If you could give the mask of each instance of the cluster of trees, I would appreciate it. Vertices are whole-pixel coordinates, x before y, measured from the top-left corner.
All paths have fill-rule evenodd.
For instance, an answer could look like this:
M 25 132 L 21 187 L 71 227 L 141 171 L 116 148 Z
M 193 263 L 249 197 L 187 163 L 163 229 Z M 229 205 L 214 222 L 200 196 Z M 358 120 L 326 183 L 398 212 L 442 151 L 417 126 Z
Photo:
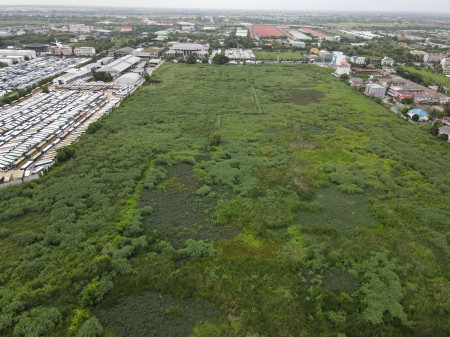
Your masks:
M 101 72 L 99 71 L 94 73 L 93 77 L 95 80 L 96 81 L 111 82 L 113 79 L 112 75 L 110 73 L 106 72 Z

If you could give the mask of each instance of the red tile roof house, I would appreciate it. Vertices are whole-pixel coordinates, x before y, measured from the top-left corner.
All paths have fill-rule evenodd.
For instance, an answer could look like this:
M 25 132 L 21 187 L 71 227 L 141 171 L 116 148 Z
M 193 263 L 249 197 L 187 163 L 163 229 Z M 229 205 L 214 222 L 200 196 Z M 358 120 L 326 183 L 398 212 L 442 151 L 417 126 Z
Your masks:
M 442 120 L 443 123 L 449 125 L 450 125 L 450 117 L 443 117 Z

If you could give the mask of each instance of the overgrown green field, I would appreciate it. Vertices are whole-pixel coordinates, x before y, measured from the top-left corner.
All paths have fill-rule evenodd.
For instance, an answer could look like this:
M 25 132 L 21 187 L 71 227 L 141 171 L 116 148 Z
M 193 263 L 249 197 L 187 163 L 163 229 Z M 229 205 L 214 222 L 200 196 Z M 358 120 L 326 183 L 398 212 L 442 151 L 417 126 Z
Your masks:
M 415 67 L 402 66 L 403 69 L 408 72 L 415 73 L 420 75 L 426 80 L 428 80 L 437 85 L 444 86 L 445 86 L 450 89 L 450 78 L 449 78 L 442 74 L 436 73 L 432 71 L 425 69 L 419 68 L 419 69 Z
M 449 249 L 447 240 L 450 215 L 449 146 L 399 117 L 330 75 L 327 70 L 311 65 L 286 65 L 232 66 L 165 64 L 155 72 L 159 86 L 144 86 L 66 151 L 65 159 L 36 181 L 0 190 L 0 335 L 8 336 L 345 336 L 445 336 L 449 330 Z
M 301 52 L 294 52 L 290 51 L 284 52 L 256 51 L 254 51 L 257 60 L 277 60 L 278 56 L 279 60 L 286 61 L 303 60 L 304 58 Z

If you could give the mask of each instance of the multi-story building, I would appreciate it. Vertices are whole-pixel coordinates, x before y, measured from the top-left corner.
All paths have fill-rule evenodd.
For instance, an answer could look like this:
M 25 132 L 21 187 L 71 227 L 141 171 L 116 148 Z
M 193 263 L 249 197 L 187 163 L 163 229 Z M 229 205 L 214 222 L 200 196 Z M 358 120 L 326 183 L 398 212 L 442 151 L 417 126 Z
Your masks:
M 72 47 L 68 46 L 61 46 L 63 47 L 54 46 L 52 49 L 52 53 L 55 55 L 61 55 L 68 56 L 73 54 L 73 52 Z
M 76 56 L 91 56 L 95 55 L 95 48 L 93 47 L 77 47 L 76 49 L 75 47 L 73 51 Z
M 327 61 L 331 61 L 332 59 L 332 53 L 325 50 L 321 50 L 319 53 L 319 55 L 322 59 L 322 60 L 326 62 Z
M 36 58 L 36 52 L 33 50 L 25 50 L 5 49 L 0 49 L 0 57 L 5 58 L 9 56 L 21 56 L 25 58 L 26 57 L 31 60 L 32 59 Z
M 341 61 L 345 61 L 345 54 L 344 56 L 343 52 L 337 51 L 333 51 L 332 53 L 332 57 L 331 64 L 334 65 L 339 65 L 343 62 Z
M 450 67 L 450 58 L 446 57 L 444 58 L 442 58 L 441 61 L 441 65 L 443 68 Z
M 437 63 L 441 62 L 441 59 L 445 56 L 441 53 L 425 53 L 424 56 L 424 62 L 427 63 Z
M 378 84 L 367 84 L 365 90 L 365 94 L 369 96 L 380 98 L 381 98 L 385 97 L 386 89 L 385 87 Z
M 392 86 L 389 89 L 388 94 L 394 98 L 399 101 L 401 101 L 406 98 L 413 98 L 414 96 L 408 89 L 407 91 L 404 87 L 400 87 Z
M 352 60 L 350 61 L 356 64 L 365 64 L 366 60 L 365 57 L 352 56 L 350 60 Z

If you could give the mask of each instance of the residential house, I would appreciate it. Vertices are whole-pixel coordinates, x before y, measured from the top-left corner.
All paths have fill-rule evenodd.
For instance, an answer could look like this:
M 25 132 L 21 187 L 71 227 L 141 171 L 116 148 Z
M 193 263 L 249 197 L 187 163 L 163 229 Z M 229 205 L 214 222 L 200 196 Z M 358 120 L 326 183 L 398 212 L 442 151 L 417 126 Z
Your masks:
M 392 66 L 394 65 L 394 60 L 392 58 L 388 57 L 384 57 L 381 61 L 381 65 Z
M 340 65 L 338 65 L 335 71 L 336 76 L 340 76 L 344 74 L 349 75 L 350 75 L 350 70 L 351 72 L 350 66 L 347 62 L 343 61 L 342 61 Z
M 429 117 L 428 113 L 425 110 L 418 108 L 414 109 L 412 109 L 407 113 L 410 118 L 411 118 L 415 115 L 418 115 L 419 117 L 419 121 L 424 122 L 428 121 Z
M 450 126 L 443 126 L 438 129 L 438 135 L 442 135 L 444 134 L 448 136 L 448 141 L 450 144 Z
M 130 32 L 132 31 L 132 27 L 128 26 L 122 26 L 120 30 L 122 31 L 120 32 Z
M 450 125 L 450 117 L 443 117 L 442 119 L 442 123 L 447 124 L 445 125 Z
M 349 79 L 350 85 L 356 87 L 363 87 L 365 85 L 364 81 L 360 78 L 356 77 L 353 77 Z

